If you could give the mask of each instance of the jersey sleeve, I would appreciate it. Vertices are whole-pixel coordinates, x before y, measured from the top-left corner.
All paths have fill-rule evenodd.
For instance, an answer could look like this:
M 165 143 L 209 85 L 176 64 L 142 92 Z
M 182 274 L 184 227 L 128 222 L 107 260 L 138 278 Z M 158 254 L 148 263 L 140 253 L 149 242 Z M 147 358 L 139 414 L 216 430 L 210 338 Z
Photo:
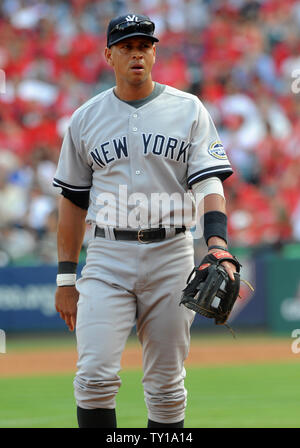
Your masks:
M 71 120 L 64 137 L 57 167 L 53 180 L 53 185 L 56 187 L 62 187 L 71 191 L 81 192 L 90 190 L 92 182 L 92 169 L 88 162 L 85 151 L 81 149 L 78 137 L 74 129 L 74 122 Z
M 216 175 L 222 182 L 233 173 L 233 171 L 212 119 L 207 110 L 199 99 L 198 108 L 199 106 L 198 116 L 192 131 L 191 147 L 189 152 L 187 180 L 189 189 L 195 183 Z

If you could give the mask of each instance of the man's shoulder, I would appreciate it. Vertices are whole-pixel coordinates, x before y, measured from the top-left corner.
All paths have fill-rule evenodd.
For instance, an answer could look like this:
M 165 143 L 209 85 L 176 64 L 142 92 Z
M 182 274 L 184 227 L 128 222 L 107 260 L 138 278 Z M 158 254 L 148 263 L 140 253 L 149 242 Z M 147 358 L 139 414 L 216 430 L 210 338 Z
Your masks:
M 104 102 L 113 92 L 113 88 L 104 91 L 94 96 L 85 102 L 73 112 L 72 117 L 72 119 L 75 119 L 84 116 L 87 112 L 96 107 L 97 108 L 99 107 L 99 103 Z
M 171 96 L 176 97 L 180 99 L 185 99 L 199 104 L 200 103 L 200 99 L 195 95 L 176 88 L 168 85 L 165 85 L 164 93 Z

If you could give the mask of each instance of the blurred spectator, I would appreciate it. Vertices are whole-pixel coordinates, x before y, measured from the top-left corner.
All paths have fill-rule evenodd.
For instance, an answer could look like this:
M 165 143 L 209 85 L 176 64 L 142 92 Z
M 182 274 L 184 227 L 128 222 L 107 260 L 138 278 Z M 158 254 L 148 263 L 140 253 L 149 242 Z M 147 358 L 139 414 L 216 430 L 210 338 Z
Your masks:
M 37 255 L 42 263 L 47 264 L 57 264 L 57 236 L 56 234 L 58 218 L 58 210 L 54 208 L 50 213 L 46 215 L 46 219 L 44 225 L 44 231 L 42 236 L 38 244 L 37 251 Z
M 8 151 L 3 150 L 0 154 L 0 226 L 6 226 L 12 223 L 15 223 L 21 220 L 26 212 L 27 202 L 27 195 L 25 190 L 16 182 L 12 175 L 13 171 L 18 168 L 19 162 L 18 158 L 13 154 Z
M 28 229 L 16 227 L 6 226 L 8 227 L 2 227 L 0 231 L 1 242 L 0 247 L 0 266 L 2 261 L 2 265 L 9 263 L 13 263 L 22 259 L 29 259 L 30 261 L 35 263 L 39 261 L 35 256 L 36 246 L 36 239 L 33 233 Z M 3 262 L 5 259 L 6 263 Z
M 156 32 L 162 39 L 157 46 L 158 56 L 154 69 L 154 79 L 198 95 L 212 114 L 236 173 L 224 184 L 227 197 L 230 243 L 245 245 L 295 241 L 300 242 L 299 218 L 300 214 L 300 92 L 292 92 L 292 84 L 300 68 L 300 2 L 296 0 L 139 0 L 70 0 L 3 0 L 0 5 L 0 67 L 6 73 L 6 92 L 0 96 L 0 265 L 32 253 L 41 262 L 56 262 L 56 245 L 55 238 L 58 192 L 51 185 L 64 132 L 72 112 L 86 100 L 113 85 L 113 76 L 102 55 L 106 44 L 105 29 L 111 17 L 133 11 L 150 15 L 156 23 Z
M 36 232 L 38 236 L 44 233 L 46 227 L 49 214 L 55 210 L 56 206 L 56 201 L 51 197 L 42 193 L 42 191 L 39 185 L 34 185 L 31 189 L 29 197 L 29 201 L 28 208 L 26 215 L 24 219 L 24 224 Z

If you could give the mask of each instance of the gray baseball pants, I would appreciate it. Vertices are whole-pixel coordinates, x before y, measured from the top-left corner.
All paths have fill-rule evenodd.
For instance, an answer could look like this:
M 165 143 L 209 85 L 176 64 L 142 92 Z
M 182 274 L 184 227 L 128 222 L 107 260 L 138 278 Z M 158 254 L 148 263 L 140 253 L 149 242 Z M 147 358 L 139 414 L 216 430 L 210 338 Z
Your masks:
M 75 398 L 78 406 L 85 409 L 104 408 L 115 408 L 115 398 L 121 384 L 119 373 L 121 369 L 120 361 L 127 339 L 135 325 L 143 353 L 143 383 L 145 399 L 148 411 L 148 418 L 156 422 L 174 423 L 184 419 L 187 396 L 187 392 L 184 386 L 185 371 L 184 362 L 188 354 L 190 339 L 190 329 L 195 313 L 179 305 L 182 290 L 185 286 L 187 278 L 194 266 L 193 241 L 191 234 L 187 232 L 165 240 L 148 244 L 143 244 L 133 241 L 119 241 L 96 237 L 91 240 L 88 248 L 86 265 L 83 269 L 81 278 L 77 282 L 77 288 L 80 294 L 79 298 L 76 330 L 78 357 L 77 372 L 74 381 Z

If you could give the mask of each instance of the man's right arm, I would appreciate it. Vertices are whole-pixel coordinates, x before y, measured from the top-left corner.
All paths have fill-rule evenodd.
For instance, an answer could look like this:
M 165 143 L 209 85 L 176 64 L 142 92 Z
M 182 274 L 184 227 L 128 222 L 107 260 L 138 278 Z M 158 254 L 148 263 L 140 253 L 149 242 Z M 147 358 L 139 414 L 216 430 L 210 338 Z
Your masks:
M 59 213 L 57 233 L 58 262 L 65 262 L 78 263 L 79 256 L 86 228 L 85 221 L 87 211 L 79 207 L 65 197 L 61 197 L 59 207 Z M 71 331 L 75 330 L 77 310 L 77 304 L 79 295 L 74 284 L 74 286 L 58 286 L 56 291 L 55 302 L 56 309 Z

